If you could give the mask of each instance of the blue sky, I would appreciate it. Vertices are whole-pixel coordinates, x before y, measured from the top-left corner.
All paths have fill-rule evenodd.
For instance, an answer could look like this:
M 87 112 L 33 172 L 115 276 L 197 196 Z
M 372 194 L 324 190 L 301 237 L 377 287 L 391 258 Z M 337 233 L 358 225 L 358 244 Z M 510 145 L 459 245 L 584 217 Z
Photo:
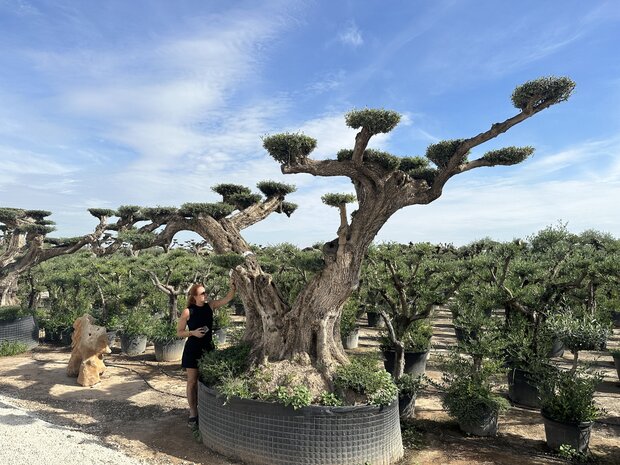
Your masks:
M 536 146 L 535 156 L 518 166 L 476 169 L 450 180 L 441 198 L 427 206 L 412 206 L 397 213 L 384 227 L 377 240 L 452 242 L 462 244 L 486 236 L 501 240 L 524 237 L 558 221 L 568 222 L 569 230 L 599 229 L 620 236 L 620 73 L 620 6 L 614 1 L 551 0 L 547 1 L 377 1 L 135 1 L 0 0 L 0 206 L 52 210 L 59 237 L 89 233 L 97 221 L 86 212 L 89 207 L 115 208 L 121 205 L 178 206 L 185 202 L 217 201 L 209 186 L 232 181 L 250 186 L 268 178 L 296 184 L 299 190 L 288 198 L 301 206 L 291 219 L 277 214 L 243 232 L 248 241 L 265 244 L 287 241 L 303 246 L 334 238 L 338 223 L 337 211 L 320 203 L 322 193 L 353 191 L 347 179 L 281 174 L 278 166 L 261 147 L 261 136 L 286 131 L 301 131 L 319 140 L 314 158 L 332 158 L 340 148 L 352 148 L 355 132 L 345 126 L 343 115 L 352 108 L 375 107 L 396 110 L 404 116 L 400 125 L 389 134 L 374 138 L 369 146 L 403 156 L 422 155 L 429 144 L 444 139 L 470 137 L 517 113 L 509 98 L 516 85 L 545 75 L 567 75 L 578 83 L 572 99 L 540 113 L 472 153 L 472 159 L 493 148 L 509 145 Z

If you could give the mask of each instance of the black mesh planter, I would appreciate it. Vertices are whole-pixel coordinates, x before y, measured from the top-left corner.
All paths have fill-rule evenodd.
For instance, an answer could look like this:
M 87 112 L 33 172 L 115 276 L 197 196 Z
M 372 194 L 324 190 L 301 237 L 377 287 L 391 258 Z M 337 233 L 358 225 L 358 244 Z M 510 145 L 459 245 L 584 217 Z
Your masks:
M 9 341 L 20 342 L 26 345 L 29 350 L 39 345 L 39 329 L 37 324 L 32 315 L 12 320 L 0 320 L 0 342 L 5 341 Z
M 398 405 L 396 401 L 386 407 L 365 406 L 343 407 L 328 407 L 316 406 L 304 407 L 297 410 L 278 404 L 246 399 L 232 398 L 224 405 L 225 400 L 214 391 L 199 382 L 198 397 L 199 426 L 204 445 L 225 456 L 254 465 L 346 465 L 368 463 L 375 465 L 386 465 L 391 464 L 404 456 L 400 429 Z

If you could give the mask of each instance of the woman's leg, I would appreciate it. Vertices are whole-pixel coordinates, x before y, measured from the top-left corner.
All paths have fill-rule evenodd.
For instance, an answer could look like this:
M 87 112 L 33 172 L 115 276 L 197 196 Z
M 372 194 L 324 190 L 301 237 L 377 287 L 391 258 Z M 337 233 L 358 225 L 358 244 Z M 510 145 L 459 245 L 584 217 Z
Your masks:
M 189 417 L 195 417 L 198 415 L 197 408 L 197 389 L 198 369 L 192 368 L 187 368 L 187 386 L 186 390 L 187 396 L 190 412 Z

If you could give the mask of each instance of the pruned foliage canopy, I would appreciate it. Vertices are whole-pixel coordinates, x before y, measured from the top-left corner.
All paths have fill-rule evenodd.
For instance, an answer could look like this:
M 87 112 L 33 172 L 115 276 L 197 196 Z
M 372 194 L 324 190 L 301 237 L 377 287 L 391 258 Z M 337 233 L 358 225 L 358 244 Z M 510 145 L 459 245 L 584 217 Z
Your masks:
M 186 217 L 210 216 L 217 220 L 221 219 L 227 216 L 235 210 L 234 206 L 227 203 L 219 202 L 217 203 L 186 203 L 181 206 L 179 210 L 179 214 Z
M 324 203 L 329 206 L 335 207 L 339 207 L 344 204 L 356 202 L 358 200 L 354 194 L 336 193 L 329 193 L 322 196 L 321 198 Z
M 263 146 L 275 160 L 282 164 L 294 164 L 305 158 L 313 151 L 316 146 L 316 139 L 310 137 L 300 133 L 282 133 L 269 136 L 263 138 Z
M 295 192 L 296 188 L 294 185 L 287 184 L 274 181 L 262 181 L 257 184 L 258 189 L 268 198 L 275 197 L 283 197 L 290 193 Z
M 535 109 L 541 105 L 558 103 L 567 100 L 570 96 L 575 87 L 575 82 L 567 77 L 560 77 L 548 76 L 526 82 L 515 89 L 511 97 L 514 107 L 524 110 L 528 108 Z
M 390 132 L 400 121 L 401 115 L 394 111 L 379 109 L 364 109 L 360 110 L 353 110 L 346 114 L 345 117 L 346 125 L 354 129 L 365 128 L 369 131 L 371 135 Z
M 534 152 L 534 148 L 530 146 L 522 147 L 515 147 L 513 146 L 491 151 L 488 152 L 481 158 L 489 162 L 492 166 L 497 165 L 512 165 L 517 164 L 523 161 L 527 158 Z

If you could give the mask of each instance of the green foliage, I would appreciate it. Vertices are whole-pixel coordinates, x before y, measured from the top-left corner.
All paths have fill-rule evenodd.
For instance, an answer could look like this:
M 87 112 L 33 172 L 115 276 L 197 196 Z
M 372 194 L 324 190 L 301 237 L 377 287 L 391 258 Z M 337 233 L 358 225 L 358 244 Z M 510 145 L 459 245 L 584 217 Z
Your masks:
M 398 390 L 390 374 L 383 370 L 377 369 L 377 359 L 369 357 L 357 357 L 352 360 L 350 364 L 339 367 L 336 371 L 334 378 L 334 385 L 337 391 L 343 394 L 339 397 L 344 397 L 346 391 L 349 390 L 366 396 L 368 404 L 375 405 L 388 405 L 394 401 L 398 395 Z
M 567 100 L 570 96 L 575 87 L 575 82 L 566 77 L 560 77 L 548 76 L 526 82 L 515 89 L 511 97 L 514 106 L 519 109 L 524 110 L 528 108 L 535 109 L 539 106 L 558 103 Z
M 114 210 L 101 208 L 92 208 L 88 209 L 88 211 L 91 215 L 95 217 L 100 219 L 104 217 L 109 217 L 116 216 L 116 212 Z
M 19 209 L 12 208 L 8 208 L 4 207 L 5 208 L 0 208 L 0 222 L 13 222 L 19 217 L 23 216 L 24 212 L 23 210 Z
M 46 217 L 51 215 L 52 214 L 50 211 L 40 210 L 25 210 L 24 212 L 25 216 L 38 220 L 42 220 Z
M 547 375 L 540 386 L 540 392 L 542 408 L 542 413 L 549 418 L 559 422 L 572 424 L 596 420 L 600 416 L 601 411 L 594 402 L 594 394 L 596 387 L 603 379 L 600 374 L 590 374 L 582 370 L 568 371 L 556 368 Z
M 164 344 L 172 342 L 178 339 L 177 332 L 177 324 L 164 319 L 160 319 L 155 322 L 151 330 L 150 336 L 153 341 Z
M 235 206 L 237 209 L 242 210 L 250 206 L 260 202 L 262 198 L 260 194 L 243 193 L 237 193 L 229 196 L 226 202 Z
M 429 166 L 429 160 L 422 157 L 403 157 L 400 161 L 399 169 L 408 174 L 412 178 L 425 180 L 431 186 L 437 173 L 437 170 Z
M 512 146 L 487 152 L 481 159 L 489 162 L 492 166 L 499 165 L 505 165 L 505 166 L 517 164 L 525 160 L 536 150 L 532 146 L 520 147 L 516 147 Z
M 296 188 L 294 185 L 287 184 L 274 181 L 263 181 L 256 184 L 258 188 L 267 198 L 278 197 L 284 197 L 290 193 L 295 192 Z
M 9 306 L 4 306 L 0 307 L 0 321 L 11 321 L 29 315 L 28 309 L 22 307 L 18 305 L 11 305 Z
M 232 253 L 219 254 L 210 256 L 209 260 L 216 265 L 224 269 L 233 269 L 240 265 L 242 265 L 245 261 L 244 257 L 239 254 L 231 252 Z
M 137 250 L 144 249 L 151 247 L 158 236 L 154 233 L 146 231 L 141 231 L 137 229 L 133 228 L 132 229 L 128 229 L 118 234 L 118 238 L 123 242 L 131 244 L 132 248 Z
M 179 215 L 186 217 L 199 217 L 210 216 L 216 220 L 222 219 L 227 216 L 235 210 L 236 207 L 227 203 L 219 202 L 217 203 L 184 203 L 179 209 Z
M 294 410 L 310 405 L 312 400 L 312 395 L 307 387 L 303 385 L 285 386 L 279 385 L 276 388 L 272 394 L 272 399 L 286 406 L 292 406 Z
M 588 462 L 588 457 L 587 452 L 580 452 L 578 451 L 568 444 L 561 444 L 558 451 L 558 455 L 565 460 L 575 463 L 579 464 Z
M 214 312 L 213 323 L 213 331 L 216 331 L 220 329 L 228 328 L 231 324 L 232 320 L 230 315 L 226 308 L 219 308 Z
M 305 158 L 313 151 L 316 146 L 316 140 L 303 134 L 297 133 L 282 133 L 271 136 L 267 136 L 263 138 L 263 146 L 276 161 L 282 164 L 294 164 Z
M 399 397 L 408 396 L 416 396 L 424 384 L 424 377 L 423 375 L 415 377 L 409 373 L 405 373 L 395 382 L 399 393 Z
M 606 343 L 612 332 L 608 325 L 601 322 L 590 314 L 586 314 L 580 317 L 569 310 L 556 313 L 546 320 L 546 329 L 554 336 L 560 339 L 564 344 L 567 349 L 574 353 L 583 350 L 602 350 Z
M 176 207 L 171 207 L 158 206 L 154 207 L 143 208 L 141 211 L 144 217 L 150 220 L 155 220 L 155 221 L 169 217 L 176 214 L 178 210 Z
M 345 338 L 352 334 L 358 328 L 357 323 L 357 317 L 359 312 L 360 302 L 355 296 L 351 296 L 345 303 L 342 310 L 340 324 L 340 333 L 342 338 Z
M 246 344 L 240 344 L 238 345 L 215 351 L 206 352 L 199 361 L 198 367 L 201 380 L 207 385 L 213 387 L 219 386 L 225 378 L 233 379 L 238 377 L 248 370 L 249 366 L 249 360 L 250 346 Z
M 428 146 L 426 153 L 426 157 L 438 167 L 443 168 L 447 166 L 449 162 L 456 153 L 458 149 L 464 140 L 462 139 L 458 139 L 454 140 L 445 140 Z M 468 154 L 464 153 L 456 164 L 460 165 L 466 162 Z
M 15 229 L 17 232 L 24 233 L 28 233 L 38 235 L 45 235 L 55 230 L 55 228 L 49 226 L 37 224 L 27 224 L 19 226 Z
M 124 218 L 136 218 L 141 216 L 140 213 L 141 207 L 133 205 L 123 205 L 118 208 L 117 212 L 117 216 Z
M 241 194 L 251 194 L 251 190 L 247 187 L 241 185 L 229 183 L 221 183 L 223 184 L 218 184 L 212 187 L 211 189 L 222 196 L 224 202 L 229 203 L 228 200 L 232 195 Z
M 363 161 L 366 163 L 376 164 L 389 171 L 393 171 L 399 168 L 401 161 L 401 159 L 386 152 L 374 150 L 375 149 L 365 149 L 363 156 Z M 352 160 L 353 150 L 349 149 L 342 149 L 337 154 L 337 160 L 341 161 Z
M 344 204 L 356 202 L 358 200 L 354 194 L 334 193 L 327 193 L 329 194 L 324 194 L 321 198 L 324 204 L 334 207 L 339 207 Z
M 26 351 L 28 347 L 24 343 L 17 341 L 2 340 L 4 341 L 0 341 L 0 357 L 17 355 Z
M 382 133 L 387 133 L 394 129 L 400 121 L 401 115 L 394 111 L 379 109 L 364 109 L 360 110 L 352 110 L 345 115 L 345 119 L 347 126 L 356 129 L 363 127 L 367 129 L 371 135 Z
M 298 208 L 298 205 L 294 203 L 284 201 L 286 202 L 282 202 L 281 206 L 280 213 L 284 213 L 287 217 L 290 217 L 293 212 Z
M 405 351 L 412 352 L 424 352 L 429 350 L 432 336 L 432 325 L 426 320 L 416 320 L 409 325 L 406 331 L 397 333 L 397 339 L 404 344 Z M 379 342 L 382 350 L 393 350 L 394 346 L 388 336 L 385 329 L 380 335 Z
M 121 330 L 124 335 L 129 336 L 147 336 L 152 334 L 153 320 L 149 312 L 144 309 L 139 308 L 128 311 L 121 319 Z
M 328 406 L 342 406 L 343 404 L 342 400 L 337 397 L 334 393 L 324 391 L 319 394 L 316 401 L 319 405 Z

